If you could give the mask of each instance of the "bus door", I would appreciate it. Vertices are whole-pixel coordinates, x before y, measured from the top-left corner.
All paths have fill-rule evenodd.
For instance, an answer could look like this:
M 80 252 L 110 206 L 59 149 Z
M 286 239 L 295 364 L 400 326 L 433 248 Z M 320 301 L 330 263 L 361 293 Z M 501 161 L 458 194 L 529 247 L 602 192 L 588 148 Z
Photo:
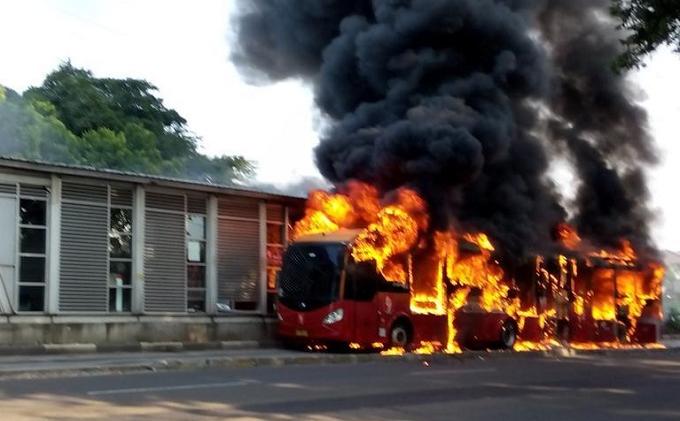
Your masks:
M 351 262 L 347 268 L 345 284 L 345 294 L 347 307 L 352 309 L 353 319 L 353 342 L 365 345 L 378 341 L 378 307 L 376 302 L 378 279 L 379 277 L 376 271 L 374 264 L 367 262 L 357 263 Z

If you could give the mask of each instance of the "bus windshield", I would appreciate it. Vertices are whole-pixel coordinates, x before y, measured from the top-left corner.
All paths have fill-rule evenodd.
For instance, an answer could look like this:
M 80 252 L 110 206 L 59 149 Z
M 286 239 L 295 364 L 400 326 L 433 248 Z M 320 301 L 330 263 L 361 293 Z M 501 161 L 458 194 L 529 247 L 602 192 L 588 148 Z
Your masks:
M 345 244 L 305 243 L 300 243 L 289 246 L 283 258 L 283 264 L 279 280 L 279 299 L 282 304 L 292 309 L 299 310 L 310 310 L 322 307 L 331 303 L 339 298 L 340 280 L 340 275 L 343 269 L 346 249 Z

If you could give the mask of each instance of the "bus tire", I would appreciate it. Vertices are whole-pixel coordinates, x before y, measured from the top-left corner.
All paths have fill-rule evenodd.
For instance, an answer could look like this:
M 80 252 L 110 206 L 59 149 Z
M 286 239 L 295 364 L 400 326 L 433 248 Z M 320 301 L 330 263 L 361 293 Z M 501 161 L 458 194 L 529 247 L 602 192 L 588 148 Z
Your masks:
M 410 344 L 412 339 L 412 335 L 410 325 L 404 319 L 399 321 L 395 322 L 390 330 L 390 334 L 389 338 L 390 342 L 390 346 L 395 347 L 407 348 Z
M 501 349 L 512 349 L 517 341 L 518 334 L 518 330 L 517 325 L 513 319 L 506 320 L 501 328 L 500 337 L 500 342 L 499 344 Z

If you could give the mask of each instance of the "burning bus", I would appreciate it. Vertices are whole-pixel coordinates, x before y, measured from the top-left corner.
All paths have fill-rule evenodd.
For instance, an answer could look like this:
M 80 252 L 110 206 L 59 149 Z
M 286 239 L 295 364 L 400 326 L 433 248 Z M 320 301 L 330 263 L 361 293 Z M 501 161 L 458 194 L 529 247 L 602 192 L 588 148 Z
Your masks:
M 414 279 L 413 256 L 405 256 L 406 271 L 398 273 L 405 277 L 388 277 L 376 269 L 375 261 L 358 261 L 353 255 L 357 240 L 362 233 L 358 230 L 341 230 L 334 232 L 300 236 L 286 251 L 280 279 L 278 309 L 280 334 L 287 341 L 345 345 L 361 348 L 409 347 L 414 344 L 435 344 L 440 347 L 447 343 L 451 319 L 447 315 L 445 305 L 438 305 L 436 298 L 421 294 L 413 299 L 412 290 L 419 283 Z M 477 298 L 481 298 L 481 290 L 467 293 L 469 304 L 456 309 L 466 321 L 461 326 L 455 341 L 473 347 L 493 347 L 512 348 L 517 338 L 517 326 L 514 320 L 499 308 L 487 312 Z M 475 244 L 465 242 L 466 253 L 482 254 Z M 422 266 L 420 276 L 438 276 Z
M 343 193 L 311 192 L 304 218 L 295 225 L 292 242 L 285 253 L 279 280 L 278 315 L 280 336 L 285 342 L 322 345 L 343 345 L 358 349 L 411 349 L 421 352 L 440 350 L 459 353 L 462 349 L 543 349 L 556 341 L 582 347 L 621 346 L 628 344 L 650 344 L 658 342 L 661 317 L 660 297 L 663 268 L 654 262 L 643 265 L 627 242 L 618 250 L 596 250 L 584 244 L 572 228 L 565 224 L 558 227 L 557 248 L 548 255 L 536 256 L 508 273 L 496 257 L 496 250 L 487 234 L 432 230 L 425 201 L 414 190 L 400 189 L 386 199 L 379 198 L 375 187 L 359 182 L 350 182 Z

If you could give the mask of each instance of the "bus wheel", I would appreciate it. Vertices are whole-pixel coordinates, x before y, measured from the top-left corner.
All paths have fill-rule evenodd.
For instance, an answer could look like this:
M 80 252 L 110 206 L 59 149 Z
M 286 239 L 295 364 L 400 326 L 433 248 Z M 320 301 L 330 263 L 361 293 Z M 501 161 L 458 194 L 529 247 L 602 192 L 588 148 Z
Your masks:
M 506 320 L 502 327 L 501 332 L 500 344 L 501 348 L 506 349 L 512 349 L 514 346 L 517 339 L 517 327 L 514 321 L 509 319 L 510 320 Z
M 405 348 L 411 343 L 410 331 L 407 325 L 403 322 L 398 322 L 393 325 L 390 332 L 390 346 L 397 347 Z

